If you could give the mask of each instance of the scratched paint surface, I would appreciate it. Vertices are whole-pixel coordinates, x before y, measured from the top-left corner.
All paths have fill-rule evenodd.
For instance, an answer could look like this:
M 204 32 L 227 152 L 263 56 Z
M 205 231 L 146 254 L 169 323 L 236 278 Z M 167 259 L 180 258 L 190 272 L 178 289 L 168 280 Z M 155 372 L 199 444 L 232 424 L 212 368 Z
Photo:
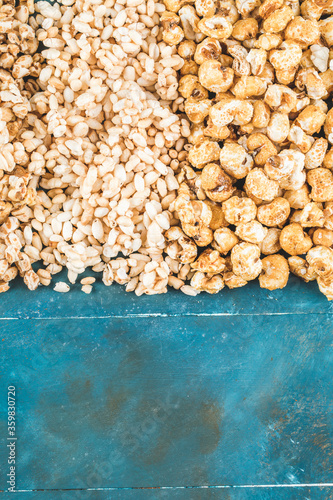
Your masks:
M 260 314 L 278 313 L 283 314 L 311 314 L 328 313 L 332 311 L 333 303 L 328 301 L 318 290 L 318 285 L 314 282 L 305 284 L 295 277 L 291 275 L 287 288 L 271 292 L 260 288 L 257 282 L 251 282 L 245 287 L 233 290 L 224 289 L 217 295 L 201 294 L 195 297 L 186 296 L 180 292 L 172 291 L 164 295 L 136 297 L 134 293 L 125 293 L 124 288 L 117 285 L 106 287 L 99 282 L 94 288 L 94 292 L 90 295 L 83 294 L 80 290 L 80 284 L 72 285 L 70 294 L 57 293 L 46 287 L 42 287 L 34 292 L 27 292 L 26 288 L 18 281 L 15 282 L 11 291 L 1 296 L 0 305 L 0 318 L 27 318 L 98 317 L 121 316 L 126 315 L 136 316 L 156 314 L 173 315 L 193 315 Z M 66 280 L 66 274 L 55 276 L 56 280 Z
M 152 490 L 147 489 L 141 490 L 137 489 L 133 490 L 127 489 L 112 489 L 100 491 L 81 491 L 77 492 L 73 491 L 52 491 L 15 493 L 14 499 L 20 497 L 25 500 L 67 500 L 85 499 L 102 500 L 167 500 L 171 499 L 182 500 L 291 500 L 299 499 L 308 500 L 331 500 L 333 497 L 332 488 L 315 488 L 304 487 L 300 488 L 285 488 L 281 489 L 271 488 L 253 488 L 241 489 L 233 488 L 223 489 L 217 488 L 169 490 L 156 489 Z M 4 494 L 1 498 L 13 500 L 13 494 Z
M 98 285 L 94 294 L 85 297 L 76 287 L 71 295 L 60 295 L 44 289 L 30 295 L 17 285 L 14 302 L 8 293 L 0 303 L 0 318 L 15 318 L 0 321 L 2 343 L 1 358 L 1 383 L 3 399 L 8 383 L 16 384 L 18 392 L 18 464 L 17 487 L 22 490 L 45 489 L 79 489 L 75 492 L 30 492 L 16 494 L 25 498 L 117 498 L 254 499 L 332 498 L 332 488 L 245 489 L 171 489 L 207 485 L 291 485 L 333 482 L 332 408 L 333 404 L 332 371 L 332 326 L 331 305 L 312 286 L 301 286 L 293 279 L 287 293 L 269 293 L 252 284 L 245 294 L 242 289 L 212 297 L 206 295 L 190 298 L 177 294 L 139 299 L 125 293 L 118 287 L 105 288 Z M 1 404 L 0 436 L 5 436 L 5 407 Z M 125 488 L 167 486 L 170 490 L 129 490 Z M 2 445 L 0 471 L 5 467 L 6 451 Z M 99 492 L 97 488 L 116 488 L 112 490 Z M 0 489 L 6 488 L 2 476 Z
M 85 297 L 76 285 L 70 295 L 55 294 L 45 287 L 30 294 L 17 282 L 12 292 L 0 296 L 0 312 L 1 349 L 0 356 L 0 493 L 5 487 L 6 450 L 3 441 L 6 434 L 6 389 L 9 383 L 16 383 L 18 390 L 18 487 L 24 489 L 40 488 L 53 490 L 16 493 L 14 498 L 52 500 L 96 499 L 127 500 L 184 499 L 260 500 L 333 499 L 332 487 L 294 487 L 299 483 L 333 482 L 332 404 L 332 306 L 319 292 L 315 283 L 302 284 L 292 276 L 287 289 L 271 293 L 252 282 L 245 288 L 230 292 L 226 290 L 214 297 L 204 294 L 194 298 L 172 292 L 165 296 L 135 298 L 116 285 L 108 289 L 98 284 L 93 294 Z M 214 488 L 214 485 L 239 485 L 282 484 L 287 488 Z M 126 489 L 131 487 L 170 486 L 168 490 Z M 191 489 L 172 489 L 172 486 L 199 486 Z M 213 486 L 207 489 L 199 488 L 202 484 Z M 1 498 L 13 498 L 3 492 Z

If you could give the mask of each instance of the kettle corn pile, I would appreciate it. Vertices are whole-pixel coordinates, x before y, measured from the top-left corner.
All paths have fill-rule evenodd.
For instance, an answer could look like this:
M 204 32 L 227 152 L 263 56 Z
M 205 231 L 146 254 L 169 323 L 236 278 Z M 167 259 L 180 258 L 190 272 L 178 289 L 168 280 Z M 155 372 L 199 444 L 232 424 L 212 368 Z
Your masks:
M 105 286 L 117 282 L 138 295 L 164 293 L 170 286 L 190 295 L 243 286 L 258 277 L 260 286 L 273 291 L 287 285 L 290 271 L 305 281 L 317 280 L 320 291 L 333 300 L 333 37 L 333 0 L 263 0 L 164 0 L 164 4 L 149 0 L 63 0 L 52 5 L 47 2 L 0 2 L 0 292 L 6 292 L 18 274 L 29 289 L 51 285 L 60 271 L 67 268 L 68 282 L 53 283 L 54 290 L 66 293 L 77 280 L 85 293 L 91 293 L 96 278 L 80 276 L 88 269 L 101 273 Z

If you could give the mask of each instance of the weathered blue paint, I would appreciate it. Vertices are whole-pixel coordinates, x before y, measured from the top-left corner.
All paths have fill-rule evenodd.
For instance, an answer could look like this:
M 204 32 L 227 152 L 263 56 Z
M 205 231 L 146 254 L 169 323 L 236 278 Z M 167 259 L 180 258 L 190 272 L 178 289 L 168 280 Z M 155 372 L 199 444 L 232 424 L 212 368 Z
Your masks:
M 244 489 L 235 487 L 229 488 L 210 487 L 208 488 L 194 488 L 170 489 L 164 490 L 159 488 L 149 489 L 130 489 L 108 488 L 98 491 L 87 491 L 77 490 L 20 492 L 15 494 L 14 498 L 21 498 L 25 500 L 70 500 L 80 499 L 85 500 L 170 500 L 250 500 L 313 500 L 331 500 L 333 496 L 332 488 L 326 487 L 275 488 L 266 487 L 262 488 L 252 487 Z M 5 500 L 13 500 L 13 494 L 5 494 L 1 497 Z
M 258 282 L 251 282 L 245 287 L 233 290 L 224 289 L 218 294 L 214 296 L 204 293 L 193 298 L 172 290 L 167 294 L 152 296 L 143 296 L 138 298 L 132 293 L 126 293 L 123 287 L 116 284 L 110 287 L 106 287 L 99 282 L 94 286 L 94 292 L 89 295 L 82 294 L 80 283 L 71 286 L 71 294 L 63 294 L 55 292 L 50 288 L 42 287 L 34 292 L 27 292 L 26 288 L 19 282 L 14 283 L 10 291 L 0 297 L 0 318 L 69 318 L 130 316 L 169 315 L 222 315 L 253 314 L 259 315 L 275 313 L 286 314 L 310 314 L 328 313 L 333 311 L 333 301 L 329 302 L 319 291 L 316 282 L 312 282 L 305 284 L 295 277 L 291 275 L 287 288 L 272 292 L 260 288 Z M 66 275 L 56 276 L 56 280 L 66 280 Z
M 6 386 L 16 384 L 18 392 L 18 443 L 17 488 L 23 491 L 15 495 L 24 499 L 61 499 L 92 498 L 136 500 L 162 498 L 191 499 L 323 499 L 333 498 L 333 488 L 291 486 L 333 483 L 333 443 L 332 434 L 333 390 L 332 325 L 331 306 L 312 284 L 304 285 L 293 278 L 287 290 L 270 292 L 252 284 L 245 289 L 223 292 L 217 296 L 201 295 L 192 299 L 174 292 L 165 296 L 137 298 L 118 287 L 105 288 L 99 283 L 88 297 L 75 286 L 72 294 L 57 294 L 48 288 L 29 293 L 20 286 L 1 297 L 0 308 L 1 348 L 1 406 L 0 436 L 6 438 Z M 0 453 L 0 471 L 6 471 L 6 449 L 2 445 Z M 267 484 L 266 488 L 219 488 L 217 487 Z M 171 487 L 165 490 L 133 489 L 161 486 Z M 5 477 L 2 473 L 0 489 L 6 489 Z M 269 488 L 269 485 L 289 485 L 289 488 Z

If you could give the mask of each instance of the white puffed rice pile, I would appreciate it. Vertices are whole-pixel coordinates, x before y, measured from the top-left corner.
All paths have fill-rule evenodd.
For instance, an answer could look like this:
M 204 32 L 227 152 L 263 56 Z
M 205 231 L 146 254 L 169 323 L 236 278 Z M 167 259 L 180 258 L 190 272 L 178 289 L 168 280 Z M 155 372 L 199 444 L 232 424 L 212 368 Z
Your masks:
M 180 159 L 185 158 L 183 148 L 189 129 L 188 122 L 175 113 L 183 99 L 178 97 L 177 72 L 184 62 L 174 48 L 162 41 L 159 24 L 160 15 L 165 9 L 164 5 L 153 0 L 90 0 L 84 1 L 64 0 L 53 5 L 43 0 L 35 4 L 36 17 L 30 17 L 28 27 L 40 42 L 42 66 L 39 71 L 34 93 L 24 100 L 28 108 L 14 141 L 2 126 L 0 165 L 2 174 L 1 237 L 1 291 L 6 291 L 18 270 L 30 290 L 36 289 L 39 283 L 49 285 L 53 276 L 66 267 L 71 284 L 88 268 L 103 272 L 103 282 L 109 286 L 114 280 L 139 295 L 166 292 L 171 270 L 163 254 L 165 246 L 164 232 L 178 222 L 168 208 L 176 196 L 178 185 L 175 175 Z M 0 93 L 2 112 L 12 109 L 6 104 L 16 98 L 14 86 L 10 97 Z M 53 289 L 66 293 L 70 287 L 61 281 Z M 30 265 L 40 260 L 45 266 L 35 273 Z M 86 293 L 90 293 L 92 284 L 88 282 L 81 288 Z M 13 151 L 18 151 L 23 161 L 17 160 Z M 10 188 L 4 185 L 3 178 L 9 181 Z M 29 3 L 31 15 L 34 6 Z M 20 86 L 26 84 L 21 77 Z

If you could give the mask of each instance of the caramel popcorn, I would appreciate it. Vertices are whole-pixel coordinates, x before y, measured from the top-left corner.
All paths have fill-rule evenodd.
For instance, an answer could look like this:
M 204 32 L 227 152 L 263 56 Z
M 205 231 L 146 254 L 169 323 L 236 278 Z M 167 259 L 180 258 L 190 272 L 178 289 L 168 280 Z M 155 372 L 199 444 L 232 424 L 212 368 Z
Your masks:
M 261 252 L 264 255 L 269 255 L 274 254 L 281 250 L 280 239 L 281 230 L 276 228 L 269 228 L 266 235 L 264 239 L 259 246 L 260 246 Z
M 219 274 L 223 272 L 225 268 L 225 259 L 221 256 L 217 250 L 207 249 L 202 253 L 196 261 L 191 264 L 191 268 L 197 271 L 200 271 L 206 273 L 215 274 Z
M 217 293 L 224 288 L 224 284 L 223 277 L 218 274 L 215 275 L 207 274 L 197 271 L 193 276 L 191 280 L 191 286 L 196 290 L 200 292 L 203 291 L 208 293 L 213 294 Z
M 284 251 L 291 255 L 300 255 L 305 254 L 309 251 L 312 246 L 312 241 L 310 237 L 304 231 L 302 227 L 299 223 L 291 223 L 283 228 L 280 235 L 280 245 Z
M 326 277 L 330 276 L 333 272 L 333 250 L 325 246 L 319 246 L 315 246 L 309 250 L 307 254 L 306 259 L 309 264 L 314 270 L 317 276 Z
M 333 231 L 330 230 L 325 228 L 319 228 L 314 231 L 312 237 L 314 245 L 318 245 L 330 247 L 333 245 Z
M 262 261 L 262 271 L 259 277 L 259 283 L 261 288 L 265 288 L 271 290 L 280 289 L 284 288 L 287 284 L 289 276 L 289 267 L 287 259 L 281 255 L 277 254 L 273 254 L 263 258 Z
M 180 262 L 183 264 L 190 264 L 196 259 L 197 255 L 197 247 L 193 241 L 185 235 L 179 227 L 175 226 L 166 231 L 165 236 L 166 241 L 169 242 L 166 249 L 166 252 L 171 258 Z
M 247 193 L 252 195 L 260 200 L 267 201 L 271 201 L 278 196 L 279 192 L 279 184 L 278 182 L 268 178 L 263 169 L 257 168 L 253 168 L 249 173 L 246 178 L 245 183 L 245 188 Z
M 188 160 L 194 167 L 199 168 L 203 168 L 206 163 L 212 162 L 219 159 L 220 148 L 217 142 L 211 141 L 207 139 L 200 144 L 194 145 L 189 152 L 188 156 Z
M 235 233 L 241 240 L 252 243 L 258 244 L 262 242 L 267 234 L 268 229 L 259 222 L 255 220 L 250 221 L 250 222 L 238 224 L 236 228 Z
M 244 197 L 240 198 L 237 196 L 233 196 L 223 203 L 222 206 L 225 218 L 229 224 L 236 225 L 242 223 L 249 222 L 255 219 L 257 211 L 257 208 L 255 203 L 252 199 Z
M 260 273 L 262 269 L 262 262 L 260 259 L 260 250 L 258 246 L 254 244 L 245 242 L 241 242 L 233 247 L 231 251 L 231 257 L 232 269 L 234 273 L 242 278 L 247 281 L 255 279 Z
M 234 76 L 234 71 L 230 67 L 225 67 L 218 61 L 210 59 L 211 60 L 204 61 L 200 66 L 198 71 L 198 75 L 200 83 L 204 88 L 211 92 L 225 92 L 229 90 L 233 84 Z
M 223 15 L 218 14 L 208 17 L 203 17 L 198 23 L 197 29 L 202 33 L 207 36 L 222 41 L 226 40 L 231 34 L 233 29 L 231 22 Z
M 201 185 L 206 194 L 208 198 L 215 202 L 222 202 L 226 200 L 231 197 L 235 189 L 232 184 L 232 180 L 224 171 L 218 164 L 213 163 L 209 163 L 203 168 L 201 178 Z
M 314 269 L 307 261 L 302 258 L 298 256 L 294 256 L 288 258 L 289 267 L 291 272 L 305 281 L 305 282 L 314 281 L 318 276 Z
M 168 44 L 172 45 L 176 45 L 180 43 L 183 39 L 185 35 L 183 30 L 180 26 L 180 17 L 175 14 L 176 13 L 166 11 L 162 13 L 160 20 L 163 29 L 162 34 L 163 40 Z
M 327 202 L 333 200 L 333 176 L 332 172 L 328 169 L 322 167 L 318 167 L 309 171 L 307 174 L 307 180 L 308 184 L 312 187 L 310 194 L 310 198 L 317 202 Z
M 214 235 L 214 240 L 212 243 L 213 248 L 217 249 L 221 254 L 225 255 L 240 241 L 236 235 L 232 230 L 227 227 L 219 228 L 219 229 L 215 230 Z
M 209 203 L 216 214 L 213 223 L 197 220 L 197 225 L 183 230 L 195 241 L 198 236 L 201 245 L 203 240 L 199 232 L 205 229 L 209 253 L 214 249 L 226 258 L 226 268 L 222 274 L 225 284 L 231 288 L 242 286 L 259 275 L 260 286 L 272 290 L 286 286 L 290 270 L 306 280 L 324 278 L 317 274 L 313 264 L 298 255 L 313 256 L 312 246 L 330 249 L 333 244 L 333 160 L 333 115 L 329 105 L 333 87 L 332 18 L 328 17 L 333 11 L 329 5 L 311 0 L 305 0 L 302 4 L 280 0 L 221 2 L 218 6 L 209 1 L 197 0 L 194 5 L 198 19 L 194 30 L 196 38 L 200 32 L 204 37 L 190 53 L 199 69 L 188 73 L 188 80 L 180 79 L 180 91 L 185 100 L 183 109 L 192 123 L 187 158 L 194 170 L 201 170 L 191 188 L 198 201 Z M 198 290 L 204 290 L 207 270 L 194 268 L 201 273 L 194 281 Z M 327 278 L 318 285 L 329 298 L 333 298 L 333 284 Z M 282 250 L 290 255 L 289 261 L 278 253 Z M 179 198 L 185 190 L 181 185 L 178 192 Z M 189 41 L 194 38 L 185 34 Z
M 327 298 L 329 300 L 333 300 L 333 278 L 330 276 L 326 277 L 325 275 L 324 277 L 318 276 L 317 281 L 319 289 Z
M 258 207 L 257 214 L 258 221 L 264 225 L 270 227 L 274 227 L 284 225 L 288 218 L 290 214 L 290 207 L 289 203 L 285 198 L 281 197 L 274 198 L 274 200 L 267 204 L 264 204 Z
M 236 179 L 241 179 L 245 177 L 251 170 L 253 166 L 253 158 L 247 151 L 244 147 L 236 142 L 231 141 L 229 142 L 225 142 L 223 147 L 220 152 L 220 164 L 223 169 L 232 177 Z

